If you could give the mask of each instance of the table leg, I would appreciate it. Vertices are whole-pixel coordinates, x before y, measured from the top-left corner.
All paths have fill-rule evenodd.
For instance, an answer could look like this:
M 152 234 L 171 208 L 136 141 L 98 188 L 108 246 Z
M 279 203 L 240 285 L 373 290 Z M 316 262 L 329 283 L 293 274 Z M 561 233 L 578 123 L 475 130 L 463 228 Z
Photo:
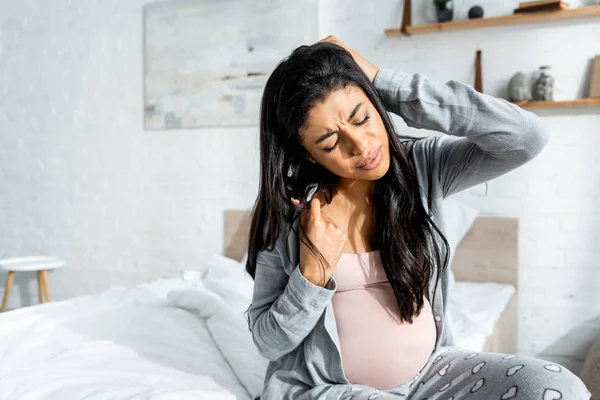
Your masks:
M 9 294 L 14 280 L 14 271 L 9 271 L 7 275 L 7 277 L 4 294 L 1 308 L 0 312 L 5 312 L 7 307 L 8 299 Z
M 40 272 L 42 272 L 43 282 L 43 286 L 44 290 L 43 290 L 45 297 L 45 301 L 50 302 L 51 300 L 51 296 L 49 282 L 47 270 L 44 270 Z
M 37 271 L 38 291 L 38 301 L 40 304 L 44 303 L 44 284 L 43 280 L 42 271 Z

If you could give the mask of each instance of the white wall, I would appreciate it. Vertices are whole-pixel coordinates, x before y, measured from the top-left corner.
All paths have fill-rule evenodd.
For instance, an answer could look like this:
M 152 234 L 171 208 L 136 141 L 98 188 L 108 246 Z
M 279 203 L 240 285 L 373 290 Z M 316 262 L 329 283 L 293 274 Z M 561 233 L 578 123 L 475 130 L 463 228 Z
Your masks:
M 0 257 L 44 253 L 64 257 L 70 266 L 50 276 L 55 299 L 103 290 L 111 283 L 137 283 L 177 269 L 200 267 L 212 253 L 222 251 L 222 211 L 227 208 L 250 208 L 254 200 L 258 176 L 258 137 L 256 128 L 143 131 L 142 0 L 128 1 L 107 0 L 35 2 L 30 0 L 2 4 L 0 16 L 0 183 Z M 520 217 L 520 354 L 544 356 L 577 370 L 592 337 L 600 333 L 600 250 L 595 242 L 599 235 L 600 169 L 597 165 L 600 142 L 600 117 L 598 108 L 539 111 L 552 137 L 547 149 L 531 163 L 489 183 L 487 197 L 483 185 L 459 194 L 460 198 L 489 214 Z M 557 80 L 557 98 L 581 97 L 588 58 L 600 53 L 600 18 L 531 26 L 515 26 L 401 38 L 385 38 L 383 29 L 400 24 L 402 5 L 395 0 L 373 2 L 326 0 L 321 25 L 382 67 L 425 73 L 433 79 L 474 82 L 474 50 L 483 49 L 485 92 L 504 96 L 507 80 L 517 71 L 529 71 L 550 63 Z M 33 275 L 19 276 L 10 307 L 36 303 Z M 489 16 L 512 9 L 513 2 L 481 1 Z M 422 2 L 415 2 L 415 22 L 422 22 Z M 458 3 L 457 15 L 463 15 L 470 4 L 465 1 Z M 413 132 L 400 124 L 401 132 Z

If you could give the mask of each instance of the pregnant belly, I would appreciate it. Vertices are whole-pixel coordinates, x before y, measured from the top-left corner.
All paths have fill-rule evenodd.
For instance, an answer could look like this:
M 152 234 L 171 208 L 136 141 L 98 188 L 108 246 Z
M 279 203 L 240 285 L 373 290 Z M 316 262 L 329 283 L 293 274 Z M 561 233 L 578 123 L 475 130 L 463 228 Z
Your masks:
M 359 289 L 337 292 L 333 297 L 334 313 L 337 325 L 341 348 L 343 369 L 350 383 L 366 385 L 381 389 L 390 388 L 409 381 L 425 366 L 434 348 L 436 339 L 436 328 L 429 302 L 425 298 L 425 304 L 419 316 L 414 318 L 412 324 L 400 322 L 395 298 L 389 282 L 370 285 Z

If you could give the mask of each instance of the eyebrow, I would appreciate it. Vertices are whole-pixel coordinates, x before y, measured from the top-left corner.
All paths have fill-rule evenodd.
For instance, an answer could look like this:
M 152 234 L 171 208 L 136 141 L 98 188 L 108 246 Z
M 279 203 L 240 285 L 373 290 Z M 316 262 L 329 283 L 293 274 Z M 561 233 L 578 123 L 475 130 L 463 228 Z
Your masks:
M 338 131 L 331 131 L 324 134 L 318 138 L 315 142 L 315 144 L 319 144 L 333 135 L 338 133 Z M 358 103 L 350 114 L 347 121 L 348 123 L 354 117 L 360 108 L 365 103 L 361 102 L 359 103 Z

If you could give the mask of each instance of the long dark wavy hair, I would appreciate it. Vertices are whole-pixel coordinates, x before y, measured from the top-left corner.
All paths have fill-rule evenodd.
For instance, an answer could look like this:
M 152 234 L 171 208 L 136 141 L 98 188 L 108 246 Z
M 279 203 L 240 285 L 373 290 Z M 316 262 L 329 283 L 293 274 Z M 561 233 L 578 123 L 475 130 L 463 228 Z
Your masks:
M 420 138 L 397 135 L 390 117 L 373 85 L 348 51 L 335 44 L 324 42 L 308 46 L 300 46 L 278 64 L 266 83 L 261 103 L 260 124 L 260 157 L 261 167 L 259 193 L 253 209 L 248 246 L 247 271 L 254 279 L 258 252 L 266 250 L 273 251 L 276 241 L 294 234 L 320 259 L 324 277 L 326 262 L 324 258 L 303 232 L 302 224 L 298 224 L 300 232 L 295 231 L 292 226 L 301 213 L 307 209 L 307 191 L 317 185 L 328 205 L 333 197 L 338 177 L 317 163 L 308 162 L 306 149 L 300 143 L 299 130 L 304 124 L 311 107 L 323 100 L 332 92 L 353 85 L 363 90 L 382 118 L 390 143 L 390 168 L 384 176 L 375 182 L 373 212 L 376 230 L 375 244 L 380 253 L 384 269 L 397 301 L 401 321 L 412 322 L 412 318 L 420 313 L 431 279 L 436 270 L 436 284 L 447 267 L 449 254 L 448 242 L 423 205 L 417 176 L 411 161 L 412 144 Z M 431 209 L 431 184 L 428 188 L 428 209 Z M 298 207 L 291 202 L 290 196 L 302 201 Z M 443 243 L 443 250 L 437 239 Z

